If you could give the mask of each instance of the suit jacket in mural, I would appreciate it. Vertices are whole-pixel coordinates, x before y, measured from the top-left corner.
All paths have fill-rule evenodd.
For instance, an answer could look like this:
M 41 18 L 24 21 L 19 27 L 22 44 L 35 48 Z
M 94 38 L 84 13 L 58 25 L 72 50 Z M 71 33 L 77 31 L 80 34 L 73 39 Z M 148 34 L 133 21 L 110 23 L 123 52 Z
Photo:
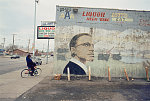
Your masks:
M 86 75 L 85 71 L 78 65 L 76 63 L 69 61 L 69 62 L 65 67 L 63 71 L 63 74 L 67 74 L 67 68 L 71 69 L 70 70 L 70 74 L 81 75 Z

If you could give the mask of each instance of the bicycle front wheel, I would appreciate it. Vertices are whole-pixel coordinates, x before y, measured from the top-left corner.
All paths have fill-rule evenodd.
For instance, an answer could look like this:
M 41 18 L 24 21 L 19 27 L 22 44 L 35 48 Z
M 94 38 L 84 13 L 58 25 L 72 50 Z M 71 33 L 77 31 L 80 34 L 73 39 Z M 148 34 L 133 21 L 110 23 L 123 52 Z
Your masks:
M 29 75 L 29 70 L 28 69 L 24 69 L 23 71 L 22 69 L 21 76 L 23 78 L 25 78 L 29 76 L 30 74 Z
M 36 76 L 39 76 L 41 74 L 42 70 L 40 68 L 36 68 L 34 72 L 35 77 Z

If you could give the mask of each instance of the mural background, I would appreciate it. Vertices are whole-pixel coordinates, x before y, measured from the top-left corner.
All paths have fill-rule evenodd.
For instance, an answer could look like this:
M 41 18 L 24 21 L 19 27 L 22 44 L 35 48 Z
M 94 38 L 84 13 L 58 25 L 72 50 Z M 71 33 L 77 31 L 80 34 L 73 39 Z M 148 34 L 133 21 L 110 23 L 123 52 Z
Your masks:
M 148 11 L 131 11 L 125 10 L 109 9 L 93 8 L 71 7 L 57 6 L 56 9 L 56 25 L 55 48 L 55 63 L 54 74 L 58 73 L 62 74 L 64 68 L 66 64 L 67 64 L 71 57 L 69 47 L 69 43 L 72 37 L 77 34 L 82 33 L 87 33 L 91 34 L 93 39 L 94 45 L 94 61 L 86 64 L 91 67 L 92 75 L 94 76 L 107 77 L 107 73 L 108 65 L 110 68 L 111 76 L 114 77 L 120 77 L 124 76 L 124 68 L 126 68 L 129 77 L 145 77 L 145 70 L 143 66 L 143 62 L 150 59 L 150 12 Z

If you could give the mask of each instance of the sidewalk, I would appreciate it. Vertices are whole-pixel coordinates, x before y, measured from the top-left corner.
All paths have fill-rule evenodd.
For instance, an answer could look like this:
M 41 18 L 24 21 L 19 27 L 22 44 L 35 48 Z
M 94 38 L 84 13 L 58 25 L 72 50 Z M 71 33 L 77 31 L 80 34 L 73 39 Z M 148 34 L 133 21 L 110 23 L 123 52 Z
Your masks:
M 146 82 L 146 80 L 144 79 L 134 79 L 134 81 L 129 80 L 129 82 L 124 78 L 112 78 L 112 82 L 108 82 L 108 78 L 98 77 L 92 77 L 92 81 L 88 81 L 88 77 L 84 76 L 71 76 L 71 81 L 67 81 L 67 76 L 63 76 L 62 75 L 61 80 L 54 80 L 52 75 L 53 69 L 53 62 L 50 63 L 45 65 L 37 66 L 42 69 L 42 74 L 38 77 L 21 78 L 20 76 L 21 70 L 16 71 L 1 75 L 0 76 L 0 101 L 150 101 L 150 82 Z
M 42 69 L 42 72 L 40 76 L 36 77 L 21 78 L 20 74 L 22 70 L 15 71 L 1 75 L 0 76 L 0 101 L 13 101 L 18 97 L 25 92 L 30 89 L 37 84 L 47 76 L 50 76 L 52 71 L 53 65 L 52 61 L 51 63 L 47 64 L 46 64 L 39 66 L 38 67 Z
M 55 80 L 49 76 L 47 76 L 40 82 L 35 86 L 17 98 L 15 101 L 150 101 L 150 82 L 147 82 L 143 79 L 136 79 L 133 81 L 129 81 L 129 82 L 125 79 L 112 78 L 112 81 L 110 82 L 109 83 L 108 78 L 98 78 L 92 77 L 92 81 L 88 81 L 88 77 L 71 77 L 71 81 L 67 81 L 67 76 L 61 78 L 61 80 Z

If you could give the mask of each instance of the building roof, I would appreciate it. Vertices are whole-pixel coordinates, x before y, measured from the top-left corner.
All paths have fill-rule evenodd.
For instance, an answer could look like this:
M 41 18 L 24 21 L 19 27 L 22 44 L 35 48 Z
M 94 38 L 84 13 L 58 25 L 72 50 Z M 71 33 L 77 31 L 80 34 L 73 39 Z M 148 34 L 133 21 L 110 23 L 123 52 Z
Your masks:
M 18 50 L 23 52 L 28 53 L 28 51 L 27 50 L 19 49 L 15 49 L 14 51 Z M 29 53 L 32 53 L 30 50 Z

